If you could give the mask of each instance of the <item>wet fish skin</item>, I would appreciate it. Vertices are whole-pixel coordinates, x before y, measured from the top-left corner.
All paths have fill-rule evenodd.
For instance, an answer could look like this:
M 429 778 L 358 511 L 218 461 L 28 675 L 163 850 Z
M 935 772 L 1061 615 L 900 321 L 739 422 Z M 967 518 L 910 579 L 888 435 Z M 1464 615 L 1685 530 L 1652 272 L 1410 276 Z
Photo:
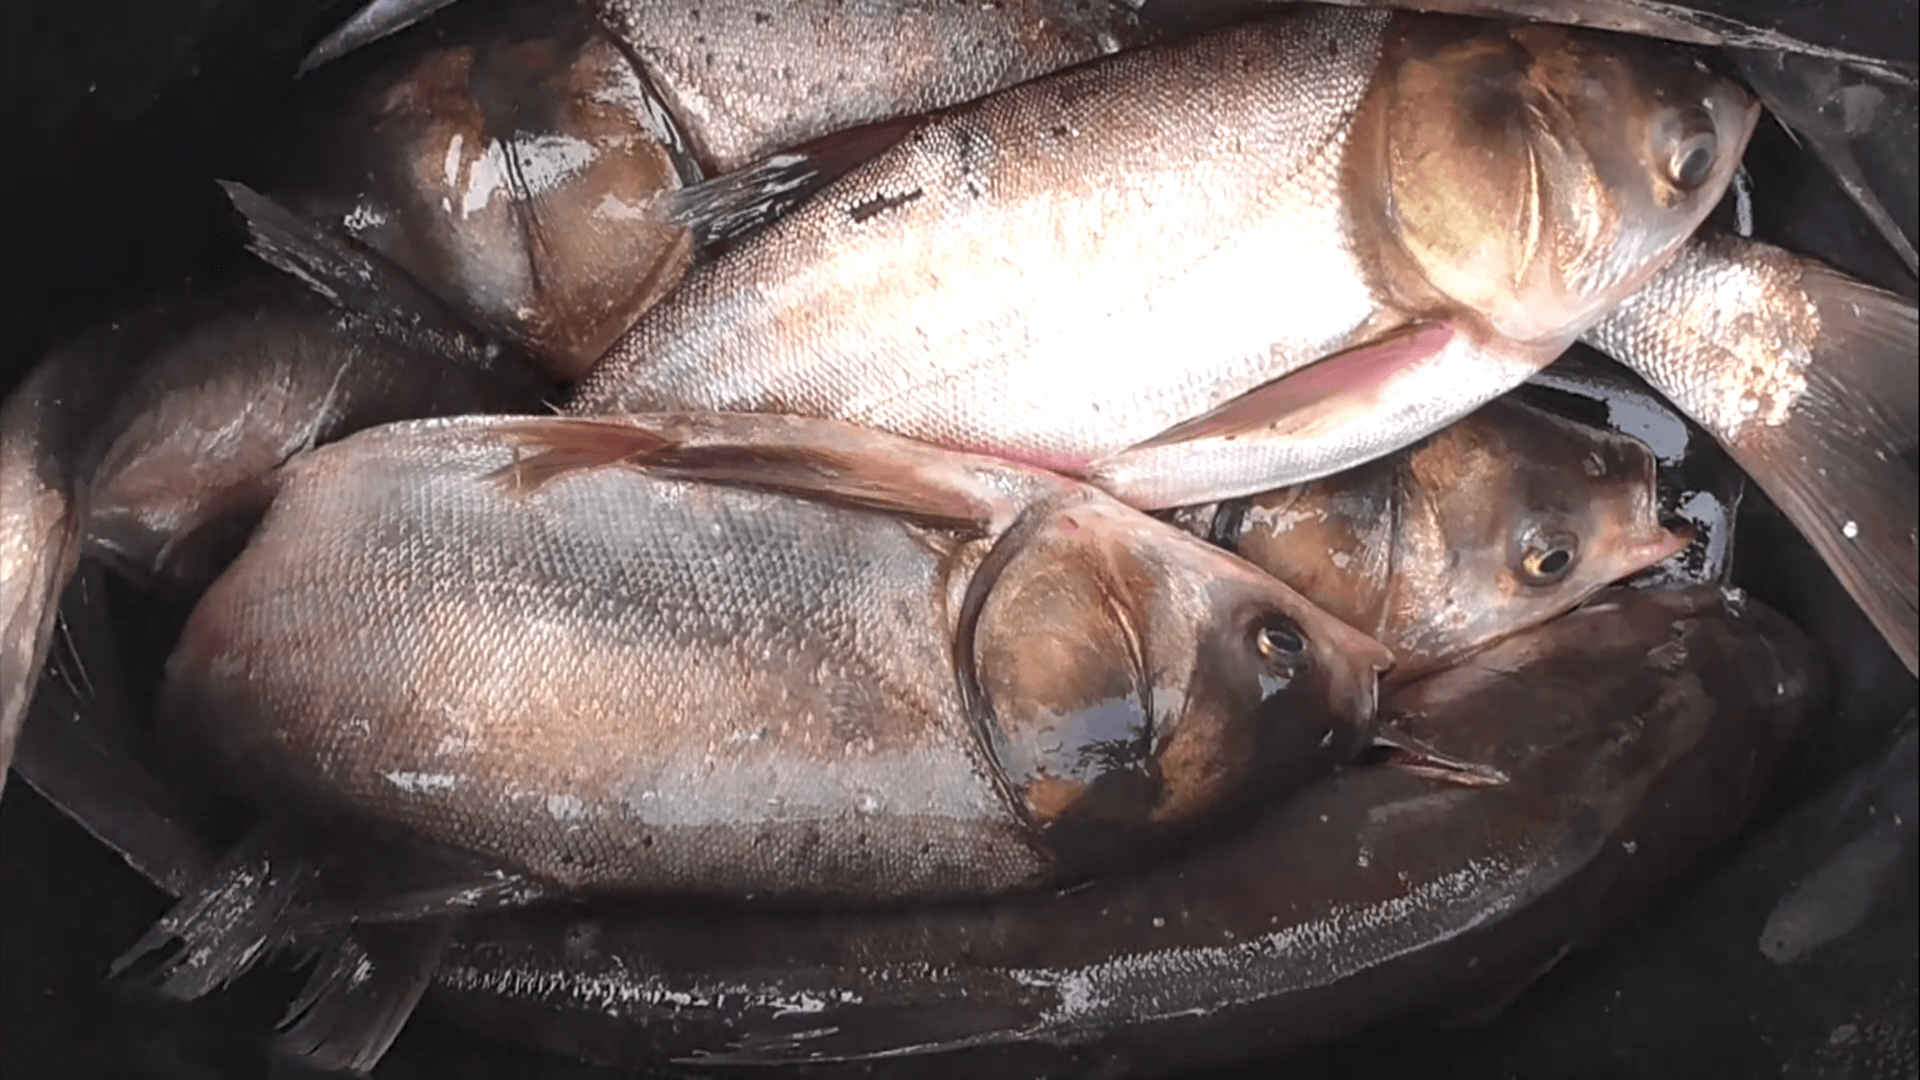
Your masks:
M 1235 838 L 1192 850 L 1175 864 L 1068 894 L 1007 900 L 988 908 L 786 915 L 703 912 L 668 923 L 617 909 L 483 917 L 467 925 L 436 976 L 443 1005 L 489 1032 L 591 1060 L 656 1069 L 667 1059 L 704 1069 L 813 1061 L 820 1075 L 900 1076 L 1075 1072 L 1124 1059 L 1133 1075 L 1166 1074 L 1276 1054 L 1433 1007 L 1512 994 L 1561 952 L 1664 884 L 1744 822 L 1809 705 L 1814 652 L 1777 614 L 1713 588 L 1606 593 L 1593 605 L 1491 646 L 1482 658 L 1390 693 L 1382 715 L 1464 755 L 1497 762 L 1513 779 L 1505 787 L 1448 787 L 1390 766 L 1350 768 L 1293 796 Z
M 1256 25 L 1124 53 L 943 113 L 761 233 L 689 275 L 681 290 L 633 328 L 574 391 L 572 415 L 689 407 L 823 415 L 1085 475 L 1133 505 L 1160 508 L 1233 497 L 1337 471 L 1414 441 L 1520 382 L 1666 259 L 1718 198 L 1757 112 L 1743 90 L 1654 45 L 1543 27 L 1514 27 L 1374 11 L 1305 8 Z M 1397 333 L 1414 346 L 1388 363 L 1336 357 L 1324 392 L 1239 428 L 1152 445 L 1149 441 L 1341 350 L 1367 347 Z M 1690 191 L 1662 179 L 1649 155 L 1712 143 L 1718 151 Z M 1469 101 L 1454 86 L 1490 86 L 1488 102 Z M 1605 86 L 1606 107 L 1578 95 L 1581 86 Z
M 1018 0 L 987 5 L 925 0 L 841 3 L 804 2 L 770 6 L 741 0 L 595 0 L 597 15 L 639 60 L 669 107 L 685 126 L 698 157 L 711 174 L 731 172 L 763 157 L 847 127 L 945 108 L 1156 38 L 1159 33 L 1142 25 L 1129 5 L 1113 0 Z
M 1225 505 L 1201 508 L 1187 520 L 1203 521 L 1215 540 L 1278 578 L 1336 617 L 1376 638 L 1396 655 L 1388 681 L 1396 685 L 1418 678 L 1493 640 L 1548 621 L 1600 589 L 1674 555 L 1688 543 L 1659 524 L 1654 455 L 1636 440 L 1565 420 L 1509 399 L 1501 399 L 1412 447 L 1342 474 Z
M 0 408 L 0 634 L 0 767 L 8 763 L 46 655 L 58 596 L 82 557 L 95 557 L 157 587 L 188 593 L 209 581 L 238 539 L 223 533 L 257 514 L 263 494 L 256 481 L 294 452 L 358 427 L 417 414 L 523 409 L 539 399 L 544 386 L 472 341 L 342 311 L 290 279 L 266 275 L 203 293 L 161 300 L 49 353 Z
M 1368 741 L 1376 677 L 1391 656 L 1243 561 L 1051 474 L 825 422 L 773 416 L 704 416 L 609 422 L 475 418 L 393 425 L 308 453 L 288 466 L 252 543 L 200 600 L 168 665 L 161 718 L 270 810 L 318 820 L 369 820 L 491 859 L 566 889 L 864 901 L 990 893 L 1095 873 L 1254 795 L 1267 797 L 1354 754 Z
M 1591 344 L 1633 369 L 1712 435 L 1786 514 L 1862 608 L 1911 673 L 1920 662 L 1919 497 L 1914 473 L 1901 456 L 1915 444 L 1920 397 L 1920 338 L 1914 302 L 1858 282 L 1816 262 L 1763 244 L 1727 236 L 1709 236 L 1691 243 L 1672 264 L 1586 335 Z
M 296 212 L 326 223 L 389 257 L 476 327 L 528 350 L 559 381 L 576 380 L 635 319 L 677 283 L 694 256 L 690 230 L 662 213 L 658 197 L 700 177 L 674 120 L 613 38 L 578 3 L 548 0 L 444 16 L 395 46 L 304 82 L 297 106 L 276 143 L 260 156 L 267 177 L 259 186 Z

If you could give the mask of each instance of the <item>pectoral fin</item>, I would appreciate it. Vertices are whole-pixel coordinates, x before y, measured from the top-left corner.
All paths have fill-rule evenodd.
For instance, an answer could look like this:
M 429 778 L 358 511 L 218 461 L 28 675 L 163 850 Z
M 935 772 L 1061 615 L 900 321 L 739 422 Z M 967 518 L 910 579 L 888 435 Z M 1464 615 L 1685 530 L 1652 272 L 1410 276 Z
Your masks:
M 757 414 L 665 414 L 606 419 L 539 418 L 497 421 L 492 429 L 519 449 L 522 456 L 493 477 L 518 494 L 534 492 L 573 471 L 614 466 L 641 468 L 656 475 L 697 482 L 758 488 L 829 503 L 894 514 L 931 527 L 976 534 L 995 532 L 1009 524 L 1028 502 L 1009 489 L 1064 488 L 1070 483 L 1018 465 L 961 453 L 835 421 Z
M 297 74 L 302 75 L 368 44 L 398 32 L 423 20 L 456 0 L 371 0 L 315 46 L 303 60 Z
M 1557 349 L 1477 340 L 1449 324 L 1416 324 L 1333 355 L 1251 391 L 1202 416 L 1177 425 L 1144 442 L 1094 463 L 1084 473 L 1089 481 L 1136 508 L 1154 510 L 1246 496 L 1327 476 L 1398 450 L 1463 417 L 1520 383 L 1551 360 Z
M 738 170 L 687 186 L 661 198 L 664 214 L 692 229 L 701 247 L 730 244 L 779 217 L 837 179 L 892 146 L 921 121 L 921 117 L 905 117 L 877 122 L 837 132 L 770 156 Z
M 1230 440 L 1251 435 L 1280 438 L 1324 428 L 1342 414 L 1376 407 L 1383 387 L 1398 374 L 1439 354 L 1456 334 L 1451 326 L 1427 324 L 1403 328 L 1365 345 L 1341 352 L 1258 388 L 1202 416 L 1182 423 L 1140 444 L 1139 448 L 1161 447 L 1204 439 Z
M 352 238 L 286 208 L 241 183 L 222 179 L 219 184 L 249 229 L 248 249 L 264 262 L 296 278 L 339 308 L 384 320 L 398 326 L 457 338 L 461 348 L 445 350 L 451 355 L 490 355 L 495 351 L 480 334 L 401 268 Z

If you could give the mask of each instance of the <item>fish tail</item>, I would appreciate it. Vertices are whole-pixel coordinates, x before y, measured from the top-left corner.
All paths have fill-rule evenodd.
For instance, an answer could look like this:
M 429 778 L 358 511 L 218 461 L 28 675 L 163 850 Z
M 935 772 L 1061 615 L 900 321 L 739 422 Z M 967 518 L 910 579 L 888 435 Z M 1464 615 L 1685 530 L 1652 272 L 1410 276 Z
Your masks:
M 306 1066 L 331 1071 L 370 1072 L 386 1053 L 429 986 L 458 920 L 441 916 L 407 924 L 365 924 L 335 938 L 321 956 L 304 987 L 281 1021 L 276 1050 Z
M 1920 404 L 1920 331 L 1914 303 L 1812 262 L 1802 264 L 1798 288 L 1817 313 L 1820 332 L 1805 370 L 1806 387 L 1781 425 L 1749 425 L 1728 442 L 1732 456 L 1791 519 L 1912 672 L 1920 671 L 1917 615 L 1920 502 L 1915 473 L 1902 456 L 1915 442 Z
M 312 862 L 291 854 L 278 829 L 268 824 L 252 831 L 201 881 L 110 967 L 111 977 L 128 976 L 155 987 L 166 997 L 192 1001 L 223 986 L 252 968 L 262 957 L 286 943 L 290 910 L 316 873 Z
M 1728 447 L 1734 459 L 1779 506 L 1837 577 L 1911 673 L 1920 673 L 1920 571 L 1916 571 L 1920 496 L 1914 471 L 1891 448 L 1863 446 L 1849 421 L 1854 414 L 1810 390 L 1792 421 L 1777 428 L 1762 429 Z
M 1809 261 L 1801 266 L 1800 290 L 1818 314 L 1821 331 L 1805 373 L 1808 384 L 1783 425 L 1749 427 L 1732 441 L 1731 454 L 1793 521 L 1912 673 L 1920 673 L 1919 570 L 1920 495 L 1915 473 L 1903 459 L 1920 426 L 1920 330 L 1914 303 Z
M 1800 270 L 1799 288 L 1818 314 L 1823 333 L 1808 378 L 1820 394 L 1848 407 L 1850 423 L 1876 446 L 1904 451 L 1920 440 L 1920 311 L 1913 301 L 1855 280 L 1824 265 L 1803 260 Z

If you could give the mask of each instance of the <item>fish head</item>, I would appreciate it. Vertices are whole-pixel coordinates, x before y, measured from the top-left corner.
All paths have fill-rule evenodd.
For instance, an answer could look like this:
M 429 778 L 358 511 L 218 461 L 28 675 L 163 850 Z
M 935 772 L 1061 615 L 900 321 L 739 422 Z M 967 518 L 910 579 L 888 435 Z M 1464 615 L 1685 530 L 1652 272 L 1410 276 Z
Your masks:
M 1686 546 L 1690 539 L 1659 524 L 1654 456 L 1640 441 L 1573 422 L 1503 399 L 1413 449 L 1402 473 L 1392 595 L 1378 633 L 1399 658 L 1393 681 L 1405 681 L 1491 641 L 1540 624 L 1576 606 L 1600 588 L 1672 556 Z
M 1562 27 L 1407 16 L 1396 20 L 1376 88 L 1377 146 L 1357 157 L 1361 190 L 1370 182 L 1398 246 L 1445 305 L 1466 308 L 1504 339 L 1558 350 L 1664 266 L 1722 197 L 1760 113 L 1757 99 L 1738 83 L 1716 74 L 1681 45 Z
M 1042 835 L 1105 831 L 1113 835 L 1185 825 L 1232 802 L 1298 781 L 1358 753 L 1370 739 L 1378 673 L 1391 664 L 1391 654 L 1371 638 L 1339 622 L 1269 575 L 1198 538 L 1110 500 L 1092 498 L 1031 514 L 1009 538 L 1016 544 L 996 571 L 971 629 L 972 678 L 985 705 L 987 742 L 1016 801 Z

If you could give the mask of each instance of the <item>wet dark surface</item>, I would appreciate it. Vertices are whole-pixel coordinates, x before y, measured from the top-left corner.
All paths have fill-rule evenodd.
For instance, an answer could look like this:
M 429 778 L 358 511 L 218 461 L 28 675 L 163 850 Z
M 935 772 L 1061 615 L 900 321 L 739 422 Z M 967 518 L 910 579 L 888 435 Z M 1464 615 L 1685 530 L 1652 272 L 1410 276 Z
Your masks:
M 1717 866 L 1704 866 L 1660 905 L 1567 959 L 1496 1023 L 1468 1028 L 1394 1030 L 1299 1061 L 1296 1075 L 1387 1076 L 1915 1076 L 1917 938 L 1914 683 L 1814 556 L 1755 489 L 1742 501 L 1737 579 L 1813 633 L 1826 649 L 1835 691 L 1754 835 Z M 226 211 L 211 183 L 228 148 L 268 123 L 300 52 L 324 28 L 323 1 L 196 0 L 190 4 L 41 4 L 7 10 L 0 45 L 4 129 L 6 376 L 9 388 L 46 343 L 181 275 L 216 276 L 241 254 Z M 268 1061 L 264 1038 L 297 980 L 273 970 L 207 1002 L 168 1006 L 106 983 L 106 965 L 167 907 L 165 897 L 18 782 L 0 805 L 0 1065 L 6 1076 L 229 1078 L 296 1074 Z M 1824 169 L 1768 122 L 1749 151 L 1756 234 L 1913 296 L 1915 281 Z M 387 1078 L 462 1076 L 602 1077 L 612 1073 L 474 1038 L 428 1003 L 376 1075 Z M 1912 4 L 1818 5 L 1711 0 L 1703 6 L 1758 23 L 1774 7 L 1782 30 L 1911 62 L 1915 41 Z M 1857 136 L 1860 164 L 1909 238 L 1915 234 L 1912 108 L 1903 122 Z

